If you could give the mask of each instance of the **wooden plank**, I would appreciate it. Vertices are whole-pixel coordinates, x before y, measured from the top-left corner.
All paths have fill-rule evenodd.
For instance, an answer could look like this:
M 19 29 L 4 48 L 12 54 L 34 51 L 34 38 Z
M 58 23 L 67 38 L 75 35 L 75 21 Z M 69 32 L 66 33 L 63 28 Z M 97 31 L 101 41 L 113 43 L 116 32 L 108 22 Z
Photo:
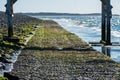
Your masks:
M 105 46 L 105 44 L 98 42 L 90 42 L 88 43 L 92 45 L 90 46 Z M 118 42 L 112 42 L 112 44 L 107 46 L 113 47 L 111 46 L 120 46 L 120 43 Z

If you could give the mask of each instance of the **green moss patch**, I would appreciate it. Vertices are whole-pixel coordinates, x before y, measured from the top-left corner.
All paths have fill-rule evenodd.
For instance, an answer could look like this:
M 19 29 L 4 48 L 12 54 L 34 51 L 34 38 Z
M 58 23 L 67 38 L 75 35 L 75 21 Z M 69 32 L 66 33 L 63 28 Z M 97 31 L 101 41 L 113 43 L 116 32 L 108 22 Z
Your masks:
M 4 77 L 0 76 L 0 80 L 9 80 L 5 77 Z

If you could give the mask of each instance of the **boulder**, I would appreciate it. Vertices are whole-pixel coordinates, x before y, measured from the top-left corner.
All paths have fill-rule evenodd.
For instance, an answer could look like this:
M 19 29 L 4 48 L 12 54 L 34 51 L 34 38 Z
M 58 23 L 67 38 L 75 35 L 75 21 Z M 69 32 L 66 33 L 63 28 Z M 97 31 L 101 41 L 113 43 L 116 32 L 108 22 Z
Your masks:
M 1 62 L 0 63 L 0 70 L 5 68 L 5 64 Z
M 3 57 L 0 57 L 0 62 L 5 63 L 12 63 L 14 62 L 10 59 L 7 59 Z
M 0 56 L 8 59 L 11 59 L 11 56 L 8 54 L 3 54 Z

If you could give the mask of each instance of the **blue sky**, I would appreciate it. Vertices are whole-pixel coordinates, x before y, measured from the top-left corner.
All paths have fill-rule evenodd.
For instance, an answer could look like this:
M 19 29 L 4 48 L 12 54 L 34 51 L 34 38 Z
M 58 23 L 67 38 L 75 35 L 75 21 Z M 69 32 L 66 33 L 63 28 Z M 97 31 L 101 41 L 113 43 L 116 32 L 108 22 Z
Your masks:
M 100 0 L 19 0 L 15 3 L 14 8 L 14 12 L 55 12 L 70 13 L 100 13 L 101 11 L 101 4 Z M 119 3 L 120 5 L 120 0 L 111 0 L 111 2 L 114 8 L 113 9 L 113 13 L 115 13 L 120 14 L 120 8 Z M 4 4 L 5 4 L 7 0 L 0 0 L 0 11 L 5 11 L 5 9 Z

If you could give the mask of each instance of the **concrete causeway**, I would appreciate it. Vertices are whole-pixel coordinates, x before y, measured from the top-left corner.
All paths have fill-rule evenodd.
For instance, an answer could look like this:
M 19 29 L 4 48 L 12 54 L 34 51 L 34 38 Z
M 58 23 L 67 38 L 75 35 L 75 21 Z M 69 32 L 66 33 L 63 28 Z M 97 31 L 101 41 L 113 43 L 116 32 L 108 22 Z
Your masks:
M 45 24 L 44 24 L 40 27 L 39 27 L 37 31 L 33 37 L 28 43 L 24 49 L 23 50 L 18 59 L 14 65 L 14 69 L 10 73 L 6 73 L 5 76 L 6 76 L 11 80 L 119 80 L 120 78 L 120 65 L 111 60 L 108 56 L 106 56 L 103 54 L 92 49 L 92 47 L 90 46 L 85 42 L 81 39 L 80 39 L 75 35 L 69 32 L 68 32 L 61 27 L 55 22 L 47 20 L 46 19 Z

